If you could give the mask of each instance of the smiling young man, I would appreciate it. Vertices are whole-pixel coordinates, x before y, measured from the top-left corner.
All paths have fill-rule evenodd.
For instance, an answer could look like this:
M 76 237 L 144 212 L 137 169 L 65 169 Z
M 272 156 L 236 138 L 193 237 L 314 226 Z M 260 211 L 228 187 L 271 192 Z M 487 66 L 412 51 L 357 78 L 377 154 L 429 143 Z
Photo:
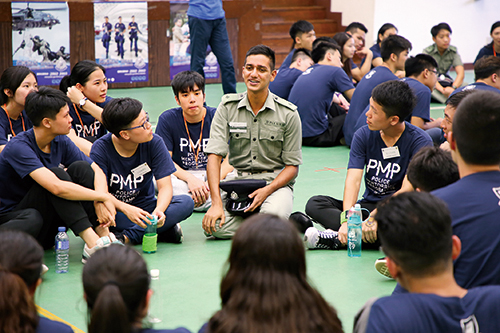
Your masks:
M 20 133 L 8 143 L 0 156 L 0 214 L 30 208 L 36 209 L 42 216 L 44 223 L 37 239 L 45 249 L 52 248 L 58 226 L 66 226 L 85 241 L 83 261 L 99 248 L 116 242 L 116 238 L 108 232 L 108 227 L 114 224 L 115 207 L 113 197 L 107 192 L 105 176 L 101 169 L 80 151 L 67 136 L 71 128 L 71 118 L 67 104 L 70 100 L 65 94 L 58 90 L 42 87 L 39 91 L 30 93 L 26 99 L 26 111 L 33 124 L 33 129 Z
M 191 196 L 194 202 L 196 211 L 205 211 L 211 206 L 210 192 L 206 176 L 207 156 L 204 151 L 208 143 L 212 121 L 215 115 L 216 109 L 205 105 L 204 78 L 198 73 L 194 71 L 184 71 L 175 75 L 171 83 L 178 107 L 165 111 L 160 115 L 156 129 L 156 134 L 162 137 L 173 160 L 176 170 L 172 175 L 173 195 L 187 194 Z M 233 170 L 226 157 L 221 166 L 221 179 L 225 178 Z
M 178 243 L 182 242 L 182 231 L 178 223 L 190 216 L 193 210 L 193 202 L 189 196 L 185 195 L 173 196 L 170 175 L 175 171 L 175 167 L 162 139 L 153 133 L 148 114 L 142 109 L 142 103 L 134 99 L 128 98 L 120 98 L 113 100 L 105 106 L 102 115 L 102 121 L 109 133 L 94 143 L 91 151 L 90 156 L 101 168 L 106 176 L 109 191 L 117 200 L 116 207 L 120 212 L 116 217 L 116 231 L 123 234 L 125 243 L 140 244 L 148 219 L 155 215 L 158 219 L 158 240 Z M 155 199 L 153 176 L 155 177 L 158 189 L 158 195 Z
M 410 87 L 405 83 L 398 80 L 393 80 L 378 85 L 373 91 L 368 111 L 366 112 L 367 126 L 361 127 L 355 134 L 352 142 L 345 185 L 343 201 L 325 195 L 313 196 L 306 205 L 306 213 L 329 230 L 321 232 L 312 227 L 306 231 L 305 236 L 308 248 L 338 249 L 347 243 L 347 224 L 340 213 L 348 211 L 357 202 L 370 211 L 374 209 L 379 201 L 397 192 L 403 185 L 403 181 L 407 182 L 405 176 L 408 165 L 412 157 L 423 147 L 433 145 L 430 137 L 421 129 L 403 120 L 411 113 L 415 103 L 415 97 Z M 376 223 L 369 221 L 363 223 L 363 242 L 373 243 L 377 242 Z M 357 200 L 364 173 L 365 192 L 361 200 Z
M 265 45 L 258 45 L 251 48 L 247 53 L 242 73 L 247 89 L 246 93 L 224 95 L 212 123 L 209 142 L 205 150 L 208 155 L 207 173 L 212 201 L 212 205 L 203 218 L 203 228 L 207 236 L 212 235 L 217 238 L 231 238 L 239 226 L 243 221 L 243 217 L 231 214 L 225 208 L 225 202 L 221 197 L 219 188 L 221 161 L 229 152 L 229 163 L 237 170 L 237 179 L 262 179 L 267 181 L 267 185 L 255 191 L 248 196 L 254 201 L 246 211 L 253 211 L 260 207 L 260 212 L 274 214 L 287 219 L 290 214 L 293 203 L 293 184 L 298 172 L 298 166 L 302 163 L 301 150 L 301 128 L 300 119 L 295 105 L 271 93 L 268 87 L 276 75 L 274 51 Z

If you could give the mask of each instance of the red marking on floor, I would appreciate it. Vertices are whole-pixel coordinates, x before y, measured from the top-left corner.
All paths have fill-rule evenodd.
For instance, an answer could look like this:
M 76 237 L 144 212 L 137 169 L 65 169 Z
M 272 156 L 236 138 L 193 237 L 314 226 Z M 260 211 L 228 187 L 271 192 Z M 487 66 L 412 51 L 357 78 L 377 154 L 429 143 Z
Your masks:
M 340 171 L 338 170 L 345 169 L 345 167 L 338 168 L 334 168 L 324 167 L 324 169 L 317 170 L 314 172 L 327 171 L 333 171 L 339 173 Z

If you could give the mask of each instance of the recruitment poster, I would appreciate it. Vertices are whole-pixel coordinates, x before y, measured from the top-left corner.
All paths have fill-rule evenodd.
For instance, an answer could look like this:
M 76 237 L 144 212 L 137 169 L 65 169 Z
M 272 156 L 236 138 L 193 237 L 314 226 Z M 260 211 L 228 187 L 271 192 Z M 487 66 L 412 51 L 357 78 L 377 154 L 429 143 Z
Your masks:
M 132 83 L 142 81 L 148 81 L 148 33 L 147 2 L 128 2 L 124 3 L 112 2 L 105 3 L 94 3 L 95 57 L 97 62 L 106 68 L 106 76 L 109 83 L 126 82 Z
M 187 11 L 189 4 L 189 0 L 172 0 L 170 9 L 171 15 L 169 35 L 170 39 L 170 77 L 172 80 L 176 73 L 190 69 L 190 63 L 191 59 L 190 50 L 190 38 Z M 204 69 L 205 79 L 219 78 L 219 68 L 216 57 L 208 45 Z
M 12 47 L 13 53 L 12 57 L 14 66 L 25 66 L 30 68 L 37 76 L 39 85 L 58 85 L 63 77 L 69 74 L 70 69 L 69 14 L 67 2 L 12 2 Z

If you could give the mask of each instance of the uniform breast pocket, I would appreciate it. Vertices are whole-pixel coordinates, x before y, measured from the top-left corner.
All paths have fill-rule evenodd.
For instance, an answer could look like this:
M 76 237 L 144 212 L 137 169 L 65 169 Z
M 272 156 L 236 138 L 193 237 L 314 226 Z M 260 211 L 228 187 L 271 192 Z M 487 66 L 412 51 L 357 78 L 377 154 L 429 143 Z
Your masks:
M 229 145 L 230 153 L 245 154 L 250 154 L 250 132 L 246 129 L 243 130 L 238 130 L 230 131 L 230 140 Z
M 260 143 L 264 151 L 265 152 L 270 154 L 274 156 L 280 156 L 283 148 L 283 141 L 284 133 L 283 129 L 279 128 L 274 128 L 262 127 L 260 131 L 259 137 Z

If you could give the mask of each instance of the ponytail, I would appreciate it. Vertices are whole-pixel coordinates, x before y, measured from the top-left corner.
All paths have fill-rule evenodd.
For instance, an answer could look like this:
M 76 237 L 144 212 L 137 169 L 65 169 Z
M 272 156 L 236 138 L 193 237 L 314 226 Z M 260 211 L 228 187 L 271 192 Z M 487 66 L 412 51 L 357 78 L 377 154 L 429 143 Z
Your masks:
M 98 295 L 92 308 L 90 320 L 88 327 L 88 333 L 131 332 L 132 330 L 132 323 L 130 322 L 128 310 L 119 289 L 118 285 L 114 282 L 107 281 L 104 285 Z
M 70 77 L 71 76 L 67 75 L 62 78 L 60 83 L 59 88 L 62 92 L 66 94 L 68 89 L 68 88 L 72 86 L 70 83 Z

